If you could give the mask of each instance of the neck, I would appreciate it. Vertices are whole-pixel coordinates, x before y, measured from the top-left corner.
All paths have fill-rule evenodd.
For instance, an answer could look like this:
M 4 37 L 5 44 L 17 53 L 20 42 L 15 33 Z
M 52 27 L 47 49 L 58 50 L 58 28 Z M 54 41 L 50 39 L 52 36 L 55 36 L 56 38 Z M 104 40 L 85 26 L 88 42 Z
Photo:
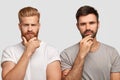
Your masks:
M 96 39 L 95 37 L 93 40 L 93 45 L 91 47 L 90 52 L 94 52 L 99 48 L 99 44 L 100 44 Z

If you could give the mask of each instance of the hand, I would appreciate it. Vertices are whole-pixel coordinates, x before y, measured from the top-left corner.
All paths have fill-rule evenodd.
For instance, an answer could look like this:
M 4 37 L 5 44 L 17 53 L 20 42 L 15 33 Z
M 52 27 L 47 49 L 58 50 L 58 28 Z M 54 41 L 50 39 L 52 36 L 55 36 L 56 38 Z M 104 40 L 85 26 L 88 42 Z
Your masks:
M 28 41 L 27 41 L 25 37 L 22 37 L 24 46 L 25 46 L 26 50 L 30 56 L 31 56 L 40 45 L 40 41 L 35 37 L 34 37 Z
M 62 76 L 63 78 L 68 75 L 68 73 L 72 70 L 70 69 L 65 69 L 64 71 L 63 69 Z
M 89 52 L 93 43 L 93 37 L 92 39 L 91 35 L 86 36 L 88 37 L 83 38 L 80 42 L 80 56 L 84 58 L 85 56 L 86 58 L 86 56 Z

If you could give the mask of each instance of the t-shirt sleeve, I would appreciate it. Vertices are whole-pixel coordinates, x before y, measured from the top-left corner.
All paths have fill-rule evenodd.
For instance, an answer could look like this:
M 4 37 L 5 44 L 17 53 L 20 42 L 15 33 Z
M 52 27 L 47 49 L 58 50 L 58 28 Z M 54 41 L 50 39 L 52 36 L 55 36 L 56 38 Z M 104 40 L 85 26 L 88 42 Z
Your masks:
M 10 61 L 16 63 L 15 58 L 11 50 L 9 49 L 11 48 L 6 48 L 5 51 L 4 49 L 2 53 L 1 64 L 6 61 Z
M 120 55 L 117 51 L 117 50 L 114 49 L 112 53 L 112 58 L 111 56 L 112 60 L 112 65 L 111 72 L 120 72 Z
M 58 50 L 54 48 L 49 46 L 50 47 L 47 47 L 48 60 L 47 61 L 48 64 L 57 60 L 61 61 L 60 60 L 60 55 L 58 51 L 56 51 Z
M 61 64 L 62 70 L 69 69 L 71 69 L 72 66 L 71 66 L 69 58 L 65 51 L 61 52 L 60 56 L 61 60 Z

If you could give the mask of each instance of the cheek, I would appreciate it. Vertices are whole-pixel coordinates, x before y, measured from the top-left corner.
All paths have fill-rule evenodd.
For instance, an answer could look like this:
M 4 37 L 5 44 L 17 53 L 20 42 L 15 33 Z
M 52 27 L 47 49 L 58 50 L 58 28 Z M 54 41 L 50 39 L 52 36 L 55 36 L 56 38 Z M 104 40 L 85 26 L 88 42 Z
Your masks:
M 24 34 L 28 31 L 25 29 L 21 29 L 21 33 Z
M 95 32 L 97 32 L 98 28 L 98 26 L 96 26 L 91 29 Z
M 32 32 L 37 33 L 38 31 L 38 29 L 34 29 L 33 31 L 32 29 Z
M 85 33 L 83 32 L 87 30 L 83 27 L 82 28 L 80 27 L 79 26 L 79 30 L 81 33 Z
M 39 31 L 39 28 L 36 28 L 32 31 L 36 33 Z

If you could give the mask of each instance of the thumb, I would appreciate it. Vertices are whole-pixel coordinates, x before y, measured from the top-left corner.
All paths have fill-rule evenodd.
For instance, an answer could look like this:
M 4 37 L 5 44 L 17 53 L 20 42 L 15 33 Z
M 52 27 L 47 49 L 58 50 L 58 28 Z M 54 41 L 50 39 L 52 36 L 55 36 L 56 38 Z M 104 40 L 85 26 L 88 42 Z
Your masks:
M 23 43 L 26 44 L 27 42 L 26 38 L 24 37 L 22 37 Z

